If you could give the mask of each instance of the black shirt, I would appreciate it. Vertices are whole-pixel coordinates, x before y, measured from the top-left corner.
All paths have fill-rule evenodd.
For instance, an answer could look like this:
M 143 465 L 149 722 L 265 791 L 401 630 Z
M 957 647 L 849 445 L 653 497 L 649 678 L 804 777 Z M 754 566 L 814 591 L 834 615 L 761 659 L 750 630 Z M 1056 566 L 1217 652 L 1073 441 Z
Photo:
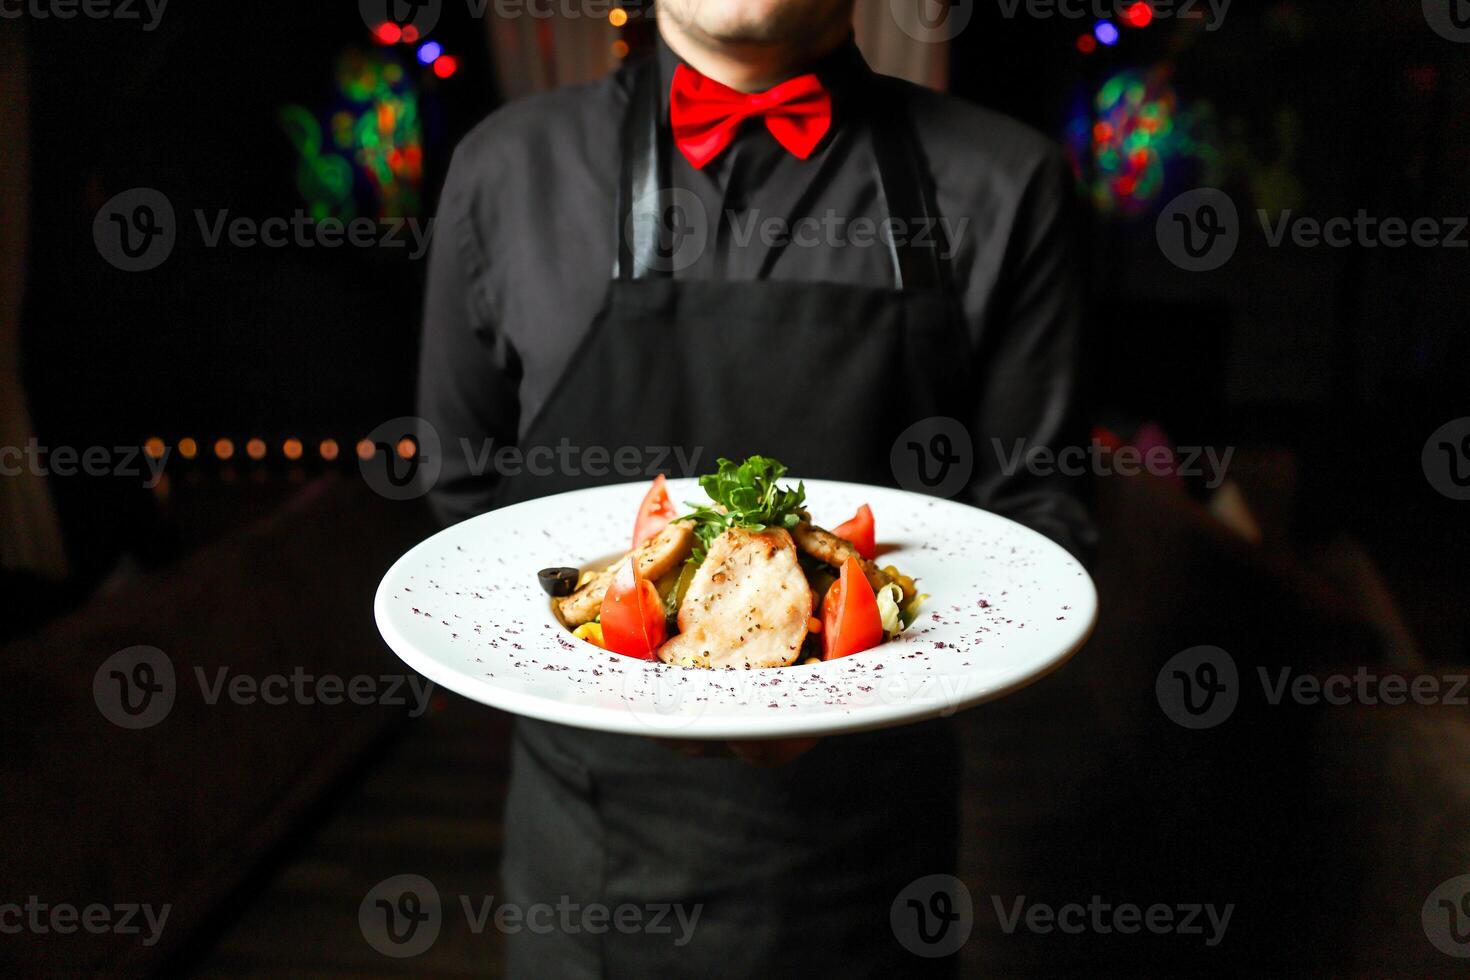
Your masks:
M 431 499 L 441 520 L 453 523 L 493 505 L 496 477 L 483 449 L 512 445 L 546 398 L 603 304 L 614 262 L 620 127 L 628 96 L 625 72 L 597 82 L 539 94 L 502 107 L 466 136 L 454 156 L 441 200 L 431 253 L 421 364 L 419 414 L 438 431 L 444 467 Z M 1076 478 L 1015 472 L 1007 465 L 1019 439 L 1027 448 L 1081 445 L 1075 397 L 1080 325 L 1077 268 L 1071 241 L 1069 173 L 1059 149 L 1035 131 L 973 104 L 919 87 L 903 86 L 920 157 L 933 180 L 943 233 L 964 331 L 978 384 L 971 395 L 976 474 L 971 501 L 1015 518 L 1077 550 L 1091 538 Z M 779 145 L 758 118 L 746 121 L 730 148 L 700 171 L 669 146 L 666 169 L 673 186 L 694 194 L 710 222 L 711 244 L 675 277 L 741 279 L 772 278 L 874 285 L 893 281 L 887 246 L 875 229 L 885 216 L 867 139 L 861 138 L 861 75 L 869 70 L 851 43 L 812 66 L 833 94 L 833 126 L 809 159 L 800 161 Z M 661 43 L 658 59 L 665 94 L 678 58 Z

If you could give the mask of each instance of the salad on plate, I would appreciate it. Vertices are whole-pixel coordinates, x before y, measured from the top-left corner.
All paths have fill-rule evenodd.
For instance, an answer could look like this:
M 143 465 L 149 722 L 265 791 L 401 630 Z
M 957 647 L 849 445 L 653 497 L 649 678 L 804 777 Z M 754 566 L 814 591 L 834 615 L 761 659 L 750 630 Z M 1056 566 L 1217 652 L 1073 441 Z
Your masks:
M 813 522 L 803 485 L 781 486 L 787 467 L 768 457 L 752 456 L 738 464 L 724 458 L 698 482 L 710 499 L 688 505 L 692 510 L 680 515 L 670 499 L 663 474 L 655 478 L 638 509 L 629 551 L 604 568 L 546 568 L 537 573 L 560 621 L 580 639 L 617 654 L 687 667 L 743 669 L 770 668 L 835 659 L 868 650 L 899 634 L 913 621 L 924 598 L 913 580 L 892 566 L 879 567 L 874 515 L 866 503 L 849 519 L 829 531 Z

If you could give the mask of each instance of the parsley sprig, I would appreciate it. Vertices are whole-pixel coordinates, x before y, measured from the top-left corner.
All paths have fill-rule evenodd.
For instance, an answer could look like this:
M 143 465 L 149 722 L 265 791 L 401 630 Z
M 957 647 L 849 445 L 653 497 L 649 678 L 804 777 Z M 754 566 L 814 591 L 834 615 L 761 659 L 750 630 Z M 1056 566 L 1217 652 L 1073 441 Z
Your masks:
M 713 503 L 686 502 L 694 510 L 680 518 L 693 520 L 698 541 L 690 560 L 695 565 L 702 563 L 711 542 L 726 530 L 736 527 L 759 531 L 771 527 L 792 528 L 804 518 L 805 486 L 800 481 L 795 489 L 779 486 L 778 482 L 787 471 L 787 467 L 772 458 L 754 455 L 738 465 L 725 457 L 718 460 L 716 472 L 701 476 L 699 482 Z

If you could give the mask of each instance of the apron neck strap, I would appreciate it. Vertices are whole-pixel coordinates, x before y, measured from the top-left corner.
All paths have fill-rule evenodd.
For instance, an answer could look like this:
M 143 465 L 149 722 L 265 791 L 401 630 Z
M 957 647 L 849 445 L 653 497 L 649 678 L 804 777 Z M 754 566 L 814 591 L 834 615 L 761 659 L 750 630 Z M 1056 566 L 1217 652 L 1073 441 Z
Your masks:
M 944 244 L 933 190 L 919 161 L 916 138 L 896 82 L 868 72 L 860 96 L 867 104 L 865 127 L 871 144 L 875 178 L 887 217 L 897 217 L 915 233 L 904 235 L 900 243 L 885 235 L 896 289 L 940 288 L 944 281 L 940 249 Z M 630 280 L 669 276 L 668 261 L 659 259 L 673 248 L 664 218 L 674 205 L 662 148 L 671 144 L 661 112 L 657 59 L 649 59 L 632 69 L 630 97 L 622 128 L 622 162 L 618 193 L 614 279 Z

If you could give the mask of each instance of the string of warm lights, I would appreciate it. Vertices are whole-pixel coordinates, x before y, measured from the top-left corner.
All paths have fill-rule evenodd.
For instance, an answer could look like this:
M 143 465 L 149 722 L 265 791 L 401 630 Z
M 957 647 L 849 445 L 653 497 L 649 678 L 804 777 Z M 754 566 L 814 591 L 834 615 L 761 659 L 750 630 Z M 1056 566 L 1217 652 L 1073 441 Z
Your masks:
M 614 7 L 608 14 L 609 23 L 615 28 L 621 29 L 627 25 L 629 18 L 627 11 L 621 7 Z M 630 49 L 628 42 L 620 37 L 612 43 L 612 52 L 615 57 L 620 60 L 624 59 L 628 56 Z
M 182 437 L 172 445 L 172 454 L 186 461 L 212 458 L 221 462 L 231 462 L 238 452 L 235 442 L 227 437 L 218 437 L 207 451 L 203 451 L 199 442 L 194 437 Z M 276 451 L 279 457 L 291 462 L 301 462 L 307 459 L 306 446 L 300 438 L 290 437 L 282 440 Z M 271 459 L 271 447 L 263 438 L 253 437 L 245 441 L 244 454 L 252 462 L 263 462 Z M 315 447 L 316 457 L 325 462 L 336 462 L 341 454 L 341 446 L 335 438 L 323 438 Z M 151 436 L 145 440 L 142 447 L 146 456 L 152 459 L 160 459 L 170 452 L 170 446 L 161 436 Z M 369 439 L 363 438 L 353 444 L 355 455 L 362 460 L 370 460 L 382 450 Z M 415 440 L 405 437 L 395 445 L 394 450 L 401 458 L 410 459 L 418 454 L 418 446 Z

